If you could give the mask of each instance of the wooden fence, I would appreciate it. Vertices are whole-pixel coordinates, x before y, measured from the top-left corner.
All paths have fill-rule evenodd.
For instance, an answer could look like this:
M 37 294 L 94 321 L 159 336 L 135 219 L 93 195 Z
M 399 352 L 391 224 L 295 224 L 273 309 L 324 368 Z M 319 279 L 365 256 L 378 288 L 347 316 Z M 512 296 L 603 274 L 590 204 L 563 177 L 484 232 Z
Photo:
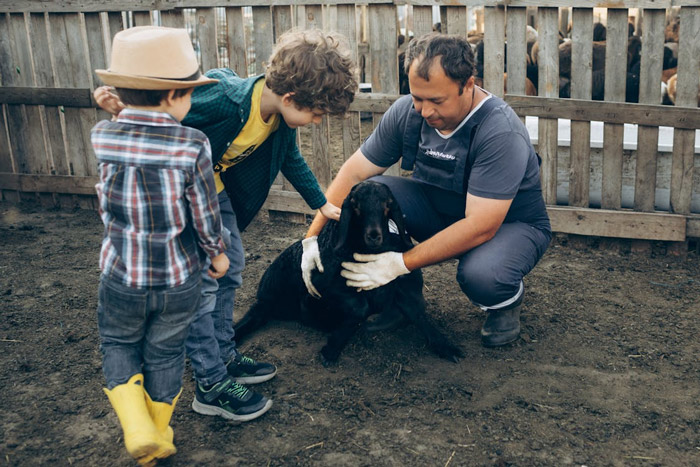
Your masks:
M 476 0 L 370 0 L 357 5 L 350 0 L 332 0 L 322 5 L 310 0 L 152 0 L 82 1 L 4 0 L 0 10 L 0 197 L 12 200 L 37 199 L 46 204 L 95 206 L 94 188 L 97 169 L 88 138 L 91 127 L 106 114 L 96 109 L 90 93 L 100 83 L 92 70 L 107 67 L 111 36 L 127 26 L 150 24 L 189 28 L 204 70 L 227 65 L 243 76 L 262 72 L 276 37 L 292 27 L 317 27 L 345 34 L 356 58 L 363 62 L 372 93 L 357 95 L 349 118 L 325 122 L 310 129 L 310 150 L 304 154 L 322 185 L 327 185 L 337 164 L 355 151 L 364 137 L 361 115 L 372 114 L 372 125 L 398 96 L 398 34 L 411 32 L 415 36 L 431 31 L 437 18 L 444 32 L 466 35 L 473 24 L 484 31 L 484 87 L 507 100 L 520 116 L 538 117 L 538 151 L 543 158 L 542 177 L 544 194 L 555 232 L 649 240 L 681 241 L 700 236 L 700 209 L 693 208 L 693 200 L 700 196 L 700 170 L 695 154 L 695 134 L 700 125 L 700 111 L 697 107 L 700 66 L 700 5 L 688 0 L 618 0 L 606 11 L 605 101 L 591 101 L 592 33 L 598 2 L 587 0 L 512 0 L 508 2 Z M 661 74 L 667 9 L 680 6 L 676 106 L 661 106 Z M 639 104 L 625 103 L 627 25 L 631 15 L 639 28 L 642 44 Z M 573 49 L 571 99 L 559 99 L 559 32 L 570 20 Z M 538 32 L 538 96 L 526 96 L 526 25 L 535 22 Z M 267 204 L 268 209 L 299 213 L 310 213 L 300 197 L 283 180 L 272 188 Z M 660 181 L 659 126 L 673 127 L 673 145 L 668 166 L 666 203 L 655 202 Z M 600 167 L 592 168 L 591 122 L 603 122 L 604 136 Z M 558 119 L 572 122 L 568 157 L 562 157 Z M 624 151 L 624 123 L 637 125 L 636 151 L 630 155 Z M 632 170 L 633 203 L 625 207 L 622 196 L 624 180 Z M 332 140 L 342 147 L 342 158 L 330 150 Z M 592 201 L 591 187 L 599 192 L 598 200 Z M 507 75 L 508 93 L 504 95 L 504 71 Z M 565 187 L 564 203 L 556 194 Z M 600 183 L 590 178 L 599 170 Z

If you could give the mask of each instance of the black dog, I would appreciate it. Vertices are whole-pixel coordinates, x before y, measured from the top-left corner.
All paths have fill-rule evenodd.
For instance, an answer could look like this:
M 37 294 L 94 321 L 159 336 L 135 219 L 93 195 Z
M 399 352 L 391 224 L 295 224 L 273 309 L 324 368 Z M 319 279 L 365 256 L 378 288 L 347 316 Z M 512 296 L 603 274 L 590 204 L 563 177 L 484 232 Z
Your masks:
M 345 278 L 340 275 L 342 261 L 353 261 L 353 253 L 375 254 L 390 251 L 404 252 L 414 246 L 405 230 L 403 218 L 397 202 L 387 186 L 373 181 L 365 181 L 355 186 L 344 201 L 340 221 L 328 221 L 317 238 L 324 272 L 313 271 L 312 282 L 323 298 L 317 299 L 309 295 L 302 278 L 301 261 L 303 250 L 301 241 L 295 242 L 278 256 L 263 275 L 257 291 L 257 301 L 235 327 L 236 337 L 240 339 L 247 336 L 271 319 L 294 320 L 331 332 L 327 344 L 320 350 L 324 364 L 335 362 L 351 337 L 371 314 L 380 313 L 390 307 L 397 307 L 409 322 L 416 324 L 427 339 L 429 347 L 441 357 L 455 361 L 463 355 L 459 348 L 451 344 L 429 320 L 425 311 L 426 305 L 422 294 L 423 280 L 420 269 L 399 277 L 387 285 L 369 291 L 359 292 L 354 288 L 347 287 Z M 394 222 L 399 233 L 389 232 L 389 220 Z

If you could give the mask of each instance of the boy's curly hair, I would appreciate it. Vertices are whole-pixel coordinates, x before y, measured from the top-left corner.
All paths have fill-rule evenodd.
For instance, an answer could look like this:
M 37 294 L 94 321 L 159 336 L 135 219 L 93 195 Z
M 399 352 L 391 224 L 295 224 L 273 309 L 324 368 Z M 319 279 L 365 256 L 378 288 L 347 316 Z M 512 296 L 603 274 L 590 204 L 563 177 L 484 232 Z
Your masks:
M 277 96 L 293 92 L 292 99 L 299 108 L 318 109 L 332 115 L 343 115 L 348 109 L 358 88 L 354 64 L 350 56 L 348 48 L 341 42 L 341 36 L 315 29 L 290 31 L 280 36 L 270 58 L 266 74 L 266 84 Z

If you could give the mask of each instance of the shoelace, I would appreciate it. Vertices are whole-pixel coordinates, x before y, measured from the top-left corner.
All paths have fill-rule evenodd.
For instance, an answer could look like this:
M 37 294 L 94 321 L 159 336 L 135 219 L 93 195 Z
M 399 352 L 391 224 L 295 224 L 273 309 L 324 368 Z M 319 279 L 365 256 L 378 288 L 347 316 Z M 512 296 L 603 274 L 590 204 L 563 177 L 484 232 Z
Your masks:
M 246 387 L 236 382 L 233 382 L 232 386 L 224 390 L 228 393 L 239 399 L 243 399 L 249 391 Z
M 240 362 L 243 363 L 251 365 L 255 365 L 256 363 L 257 362 L 253 359 L 249 357 L 241 355 Z

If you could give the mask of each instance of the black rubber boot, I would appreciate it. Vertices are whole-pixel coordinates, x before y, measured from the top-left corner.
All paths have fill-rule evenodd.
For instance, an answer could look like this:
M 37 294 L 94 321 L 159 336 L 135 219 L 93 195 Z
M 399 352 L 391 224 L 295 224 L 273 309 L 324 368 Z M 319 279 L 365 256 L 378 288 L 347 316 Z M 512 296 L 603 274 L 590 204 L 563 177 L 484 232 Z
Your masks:
M 487 317 L 481 329 L 482 344 L 487 347 L 496 347 L 508 344 L 518 339 L 520 331 L 520 322 L 521 302 L 516 305 L 506 309 L 490 310 L 487 311 Z
M 365 324 L 365 329 L 370 332 L 374 332 L 397 329 L 407 324 L 405 317 L 398 309 L 389 309 L 377 314 L 369 316 Z

